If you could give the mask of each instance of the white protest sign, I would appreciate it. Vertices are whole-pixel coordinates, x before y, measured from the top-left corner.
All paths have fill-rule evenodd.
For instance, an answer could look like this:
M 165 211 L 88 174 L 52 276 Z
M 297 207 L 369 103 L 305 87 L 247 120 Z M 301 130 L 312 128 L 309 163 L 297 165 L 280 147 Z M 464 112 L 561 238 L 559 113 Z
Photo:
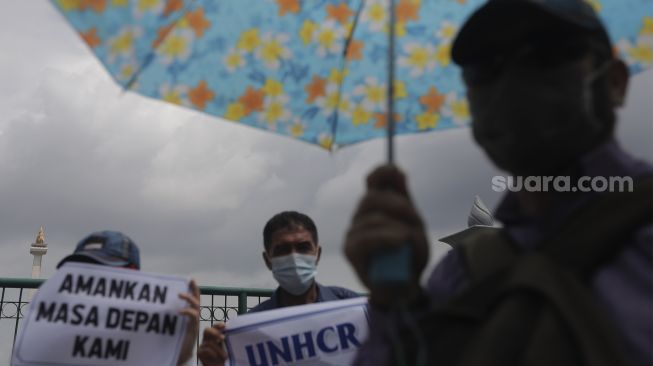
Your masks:
M 285 308 L 244 315 L 228 322 L 226 330 L 226 342 L 231 366 L 249 365 L 254 366 L 283 365 L 301 364 L 342 366 L 351 364 L 360 346 L 368 336 L 367 298 L 357 298 L 348 300 L 336 301 Z
M 11 365 L 20 366 L 46 366 L 83 365 L 97 366 L 120 365 L 131 366 L 158 365 L 176 365 L 186 327 L 186 318 L 178 314 L 179 310 L 187 306 L 185 301 L 178 297 L 179 293 L 188 292 L 188 280 L 178 277 L 145 273 L 138 271 L 91 264 L 68 262 L 39 288 L 31 302 L 15 344 Z

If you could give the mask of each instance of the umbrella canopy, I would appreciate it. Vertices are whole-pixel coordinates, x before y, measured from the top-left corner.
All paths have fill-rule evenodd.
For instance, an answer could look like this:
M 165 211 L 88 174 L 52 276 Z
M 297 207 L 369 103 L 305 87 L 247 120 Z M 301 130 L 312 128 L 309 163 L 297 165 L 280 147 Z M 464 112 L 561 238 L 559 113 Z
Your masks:
M 469 124 L 470 115 L 458 69 L 450 60 L 450 50 L 454 36 L 465 18 L 484 1 L 479 0 L 395 0 L 394 27 L 390 27 L 389 0 L 245 0 L 195 1 L 189 0 L 52 0 L 117 82 L 125 88 L 153 98 L 188 107 L 233 121 L 297 138 L 330 149 L 385 135 L 387 124 L 388 39 L 390 31 L 395 34 L 394 117 L 396 134 L 403 134 L 451 128 Z M 634 72 L 653 64 L 653 0 L 586 0 L 594 6 L 606 24 L 613 40 Z

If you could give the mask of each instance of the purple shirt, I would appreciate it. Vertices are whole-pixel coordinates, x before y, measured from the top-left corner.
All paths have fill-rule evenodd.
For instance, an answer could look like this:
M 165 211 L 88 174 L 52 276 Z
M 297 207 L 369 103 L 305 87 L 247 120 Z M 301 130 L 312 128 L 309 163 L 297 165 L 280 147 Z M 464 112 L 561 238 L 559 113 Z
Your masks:
M 653 224 L 647 224 L 623 239 L 628 241 L 618 256 L 598 270 L 591 282 L 600 305 L 620 332 L 628 358 L 642 365 L 651 365 L 653 361 Z M 537 247 L 546 238 L 546 234 L 558 229 L 572 213 L 592 201 L 596 194 L 591 192 L 560 196 L 547 213 L 536 217 L 530 217 L 521 212 L 515 193 L 511 192 L 504 197 L 494 216 L 502 222 L 506 231 L 516 244 L 527 250 Z M 629 176 L 635 179 L 642 176 L 653 175 L 653 168 L 650 164 L 635 159 L 621 149 L 615 141 L 610 141 L 587 154 L 580 162 L 578 175 L 592 177 Z M 468 277 L 460 249 L 452 249 L 433 271 L 424 290 L 434 305 L 446 301 L 467 283 Z M 387 314 L 375 310 L 370 312 L 370 338 L 358 353 L 357 365 L 383 365 L 390 359 L 388 332 L 392 332 Z
M 334 286 L 324 286 L 316 282 L 317 290 L 317 296 L 316 303 L 360 297 L 361 295 L 355 292 L 345 288 Z M 248 313 L 251 313 L 281 308 L 281 305 L 278 300 L 281 289 L 279 286 L 269 299 L 259 304 L 255 307 L 249 310 Z

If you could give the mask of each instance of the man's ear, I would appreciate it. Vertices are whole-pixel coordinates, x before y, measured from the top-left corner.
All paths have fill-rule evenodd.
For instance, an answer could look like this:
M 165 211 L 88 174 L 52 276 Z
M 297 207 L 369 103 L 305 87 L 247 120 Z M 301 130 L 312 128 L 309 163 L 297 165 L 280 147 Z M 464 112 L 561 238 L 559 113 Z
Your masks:
M 627 65 L 621 59 L 616 59 L 612 64 L 608 76 L 608 83 L 610 99 L 613 107 L 619 107 L 623 106 L 626 98 L 630 73 Z
M 266 252 L 262 252 L 262 256 L 267 268 L 271 271 L 272 269 L 271 264 Z
M 318 250 L 317 254 L 316 265 L 318 264 L 321 257 L 321 250 L 322 250 L 321 246 L 318 245 Z

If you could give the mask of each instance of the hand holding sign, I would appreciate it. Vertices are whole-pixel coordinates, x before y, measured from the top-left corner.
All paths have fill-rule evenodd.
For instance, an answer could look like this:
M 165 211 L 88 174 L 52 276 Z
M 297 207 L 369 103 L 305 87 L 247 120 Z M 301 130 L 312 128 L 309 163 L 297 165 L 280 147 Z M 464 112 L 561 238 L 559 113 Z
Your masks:
M 68 262 L 43 284 L 30 304 L 28 313 L 23 321 L 13 354 L 12 365 L 20 366 L 53 365 L 147 365 L 176 365 L 182 346 L 182 340 L 187 333 L 187 320 L 196 316 L 191 310 L 195 305 L 196 285 L 192 295 L 178 296 L 188 291 L 188 281 L 178 277 L 151 274 L 105 266 Z M 185 300 L 191 305 L 191 309 L 186 308 Z
M 204 330 L 202 342 L 198 350 L 198 356 L 204 366 L 223 366 L 229 358 L 224 344 L 225 338 L 224 332 L 226 326 L 224 322 L 220 322 L 215 324 L 211 327 Z
M 178 314 L 188 317 L 188 323 L 179 357 L 178 365 L 181 365 L 187 362 L 192 357 L 196 339 L 199 328 L 200 296 L 200 292 L 195 280 L 190 280 L 190 293 L 183 293 L 179 294 L 179 298 L 186 301 L 189 306 L 181 310 Z
M 367 298 L 355 298 L 352 299 L 289 307 L 240 316 L 229 322 L 226 332 L 226 341 L 231 366 L 246 365 L 255 366 L 282 365 L 349 365 L 353 361 L 357 351 L 367 337 L 368 331 L 367 310 Z

